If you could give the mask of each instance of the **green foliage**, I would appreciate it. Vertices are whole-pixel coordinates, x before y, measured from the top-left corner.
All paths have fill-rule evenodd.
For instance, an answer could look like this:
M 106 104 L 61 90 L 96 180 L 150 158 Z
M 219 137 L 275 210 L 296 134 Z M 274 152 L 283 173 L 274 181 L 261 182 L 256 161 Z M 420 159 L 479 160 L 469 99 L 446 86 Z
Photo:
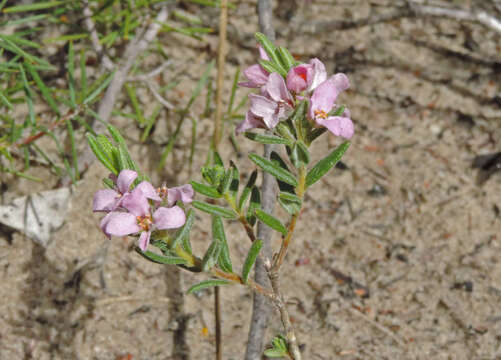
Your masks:
M 198 201 L 193 201 L 192 205 L 196 208 L 207 213 L 214 215 L 220 216 L 223 218 L 231 219 L 235 219 L 237 217 L 236 213 L 232 210 L 224 208 L 214 205 Z
M 345 141 L 335 149 L 328 155 L 322 159 L 312 168 L 308 172 L 306 178 L 306 186 L 308 187 L 315 183 L 331 169 L 342 157 L 350 145 L 350 141 Z
M 170 265 L 185 265 L 186 261 L 182 258 L 172 255 L 169 256 L 161 255 L 155 253 L 147 250 L 143 252 L 142 250 L 137 247 L 135 249 L 137 253 L 148 260 L 159 264 Z
M 263 157 L 256 154 L 250 154 L 249 157 L 252 161 L 264 171 L 269 173 L 275 177 L 279 180 L 284 182 L 293 186 L 297 186 L 298 184 L 296 177 L 291 173 L 287 170 L 273 162 Z
M 260 209 L 256 209 L 255 213 L 258 219 L 262 222 L 269 226 L 271 228 L 279 232 L 283 235 L 285 236 L 287 234 L 287 230 L 285 226 L 276 218 L 272 215 L 263 211 Z
M 258 256 L 262 246 L 262 240 L 257 239 L 252 243 L 251 248 L 250 248 L 243 266 L 242 271 L 242 279 L 243 283 L 247 283 L 250 272 Z
M 280 335 L 275 336 L 271 343 L 272 347 L 272 348 L 267 349 L 264 351 L 264 355 L 271 358 L 286 357 L 288 353 L 288 348 L 286 339 L 283 335 L 279 334 Z
M 221 279 L 208 279 L 210 280 L 206 280 L 194 285 L 188 289 L 187 293 L 189 294 L 200 291 L 204 289 L 205 289 L 216 286 L 220 286 L 229 284 L 229 281 Z
M 226 237 L 222 220 L 220 216 L 212 215 L 212 234 L 214 241 L 218 241 L 221 245 L 221 249 L 218 260 L 218 264 L 220 268 L 224 271 L 228 273 L 233 273 L 231 258 L 230 257 L 229 249 Z

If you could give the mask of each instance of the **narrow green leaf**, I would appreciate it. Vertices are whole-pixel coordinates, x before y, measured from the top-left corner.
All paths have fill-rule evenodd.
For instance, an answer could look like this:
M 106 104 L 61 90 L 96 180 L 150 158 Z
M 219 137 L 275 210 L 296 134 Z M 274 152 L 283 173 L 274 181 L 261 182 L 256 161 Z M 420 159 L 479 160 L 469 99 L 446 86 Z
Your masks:
M 67 119 L 66 122 L 68 131 L 68 135 L 70 139 L 71 150 L 73 167 L 74 171 L 74 177 L 76 181 L 80 178 L 78 166 L 78 155 L 76 147 L 76 142 L 75 142 L 73 126 L 71 120 Z
M 270 349 L 268 349 L 264 350 L 264 355 L 271 358 L 278 358 L 285 357 L 287 356 L 287 352 L 283 350 L 274 348 Z
M 249 223 L 253 226 L 256 222 L 255 210 L 260 208 L 261 202 L 260 194 L 259 189 L 255 186 L 253 186 L 251 192 L 250 202 L 249 206 L 247 210 L 246 218 Z
M 255 169 L 251 174 L 247 183 L 243 190 L 238 203 L 238 210 L 241 210 L 243 206 L 247 200 L 249 196 L 257 178 L 257 169 Z
M 41 92 L 47 103 L 52 109 L 55 113 L 59 115 L 60 113 L 57 105 L 55 101 L 52 96 L 51 92 L 46 86 L 35 69 L 30 63 L 26 62 L 25 61 L 24 66 L 28 71 L 38 87 Z
M 262 246 L 262 240 L 258 239 L 253 242 L 251 247 L 248 253 L 242 269 L 242 280 L 245 285 L 247 283 L 250 272 L 257 258 L 259 253 Z
M 230 197 L 232 198 L 235 203 L 236 201 L 236 197 L 238 193 L 239 184 L 240 180 L 240 175 L 237 167 L 236 166 L 233 161 L 230 161 L 230 169 L 232 169 L 231 176 L 232 174 L 229 190 Z
M 69 83 L 68 83 L 70 95 L 70 101 L 73 108 L 77 107 L 76 106 L 75 84 L 75 78 L 74 73 L 75 69 L 74 56 L 74 52 L 73 41 L 69 41 L 68 63 L 68 67 Z
M 99 145 L 102 151 L 111 159 L 112 157 L 113 150 L 115 147 L 109 140 L 106 136 L 102 134 L 98 134 L 95 138 L 95 139 Z
M 269 226 L 271 228 L 279 232 L 283 235 L 287 235 L 287 230 L 285 226 L 276 218 L 272 215 L 267 213 L 260 209 L 256 209 L 255 213 L 258 219 L 262 222 Z
M 226 285 L 230 283 L 229 281 L 221 279 L 209 279 L 192 286 L 187 292 L 189 294 L 211 287 L 218 286 Z
M 240 69 L 241 68 L 237 67 L 235 73 L 233 82 L 232 87 L 229 104 L 228 103 L 228 108 L 227 113 L 230 115 L 233 109 L 234 102 L 236 91 L 238 87 L 238 82 L 240 73 Z
M 130 100 L 140 125 L 144 125 L 146 121 L 143 115 L 143 113 L 136 95 L 135 87 L 133 85 L 129 84 L 125 84 L 125 88 Z
M 0 100 L 7 108 L 11 110 L 13 109 L 13 105 L 12 104 L 0 89 Z
M 2 10 L 5 13 L 11 13 L 22 12 L 39 10 L 46 9 L 58 6 L 64 3 L 64 1 L 46 1 L 44 2 L 36 2 L 29 4 L 20 5 L 14 6 L 9 7 Z
M 211 198 L 220 198 L 222 195 L 218 192 L 219 191 L 211 186 L 196 182 L 197 181 L 191 181 L 190 183 L 196 192 Z
M 89 95 L 83 100 L 83 104 L 89 104 L 99 96 L 109 84 L 113 78 L 115 71 L 113 71 L 113 72 L 109 74 L 101 84 Z
M 97 159 L 109 170 L 113 173 L 113 174 L 118 175 L 118 171 L 115 166 L 114 166 L 112 161 L 100 147 L 97 142 L 94 136 L 88 133 L 89 134 L 86 134 L 89 145 L 91 148 Z
M 280 67 L 273 62 L 268 60 L 258 60 L 259 63 L 267 72 L 272 73 L 276 72 L 277 73 L 281 74 L 282 76 L 286 76 L 286 73 L 285 75 L 282 73 L 285 73 L 285 70 Z
M 122 135 L 120 133 L 118 129 L 112 125 L 108 124 L 107 127 L 107 128 L 109 132 L 113 138 L 118 144 L 122 144 L 126 145 L 126 142 Z
M 221 242 L 216 239 L 214 239 L 214 240 L 209 247 L 202 260 L 202 271 L 206 271 L 210 270 L 213 266 L 215 266 L 218 261 L 222 246 Z
M 174 248 L 178 245 L 177 244 L 185 239 L 189 239 L 189 237 L 190 231 L 193 225 L 195 217 L 195 212 L 191 209 L 190 209 L 187 214 L 186 221 L 182 228 L 177 232 L 176 236 L 172 242 L 171 247 Z M 187 247 L 183 246 L 185 250 L 189 252 L 191 255 L 191 246 Z
M 83 48 L 80 53 L 80 80 L 81 90 L 79 98 L 79 102 L 81 103 L 83 101 L 87 94 L 88 89 L 87 88 L 87 84 L 86 63 L 85 52 Z
M 217 151 L 213 151 L 213 163 L 214 165 L 218 165 L 222 167 L 224 167 L 224 164 L 221 158 L 219 153 Z
M 213 67 L 214 67 L 215 61 L 211 61 L 202 75 L 202 76 L 198 82 L 189 100 L 189 101 L 184 110 L 185 112 L 188 111 L 191 106 L 200 93 L 201 91 L 205 86 L 207 82 L 210 75 L 210 73 Z
M 194 207 L 202 211 L 206 212 L 210 214 L 221 216 L 223 218 L 231 219 L 235 219 L 237 216 L 234 211 L 214 205 L 198 201 L 193 201 L 192 204 Z
M 222 220 L 220 216 L 212 215 L 212 233 L 213 239 L 219 241 L 221 245 L 221 249 L 218 260 L 218 264 L 223 271 L 229 273 L 233 272 L 231 260 L 229 250 Z
M 148 260 L 159 264 L 176 265 L 185 265 L 186 261 L 182 258 L 175 256 L 170 256 L 160 255 L 153 252 L 147 250 L 143 252 L 137 246 L 135 249 L 138 254 L 139 254 Z
M 306 178 L 306 186 L 308 187 L 315 183 L 331 169 L 342 157 L 350 145 L 350 141 L 345 141 L 335 149 L 328 155 L 319 161 L 312 169 L 308 171 Z
M 267 159 L 256 154 L 250 154 L 249 157 L 252 161 L 264 171 L 269 173 L 278 179 L 284 182 L 293 186 L 297 186 L 298 184 L 297 180 L 293 174 L 271 161 Z
M 281 206 L 291 215 L 298 213 L 300 211 L 302 202 L 300 198 L 296 195 L 288 192 L 280 192 L 279 194 L 278 201 Z
M 295 63 L 295 60 L 287 48 L 283 47 L 279 47 L 278 49 L 277 47 L 278 54 L 282 64 L 287 71 L 289 71 L 291 67 L 293 67 Z
M 284 144 L 288 145 L 292 143 L 287 139 L 277 136 L 273 135 L 261 134 L 250 132 L 246 132 L 245 131 L 244 136 L 251 140 L 264 144 Z
M 285 162 L 276 151 L 272 151 L 270 158 L 271 162 L 285 170 L 288 171 L 288 168 Z M 293 193 L 295 193 L 295 187 L 277 178 L 277 182 L 279 187 L 279 190 L 282 191 Z

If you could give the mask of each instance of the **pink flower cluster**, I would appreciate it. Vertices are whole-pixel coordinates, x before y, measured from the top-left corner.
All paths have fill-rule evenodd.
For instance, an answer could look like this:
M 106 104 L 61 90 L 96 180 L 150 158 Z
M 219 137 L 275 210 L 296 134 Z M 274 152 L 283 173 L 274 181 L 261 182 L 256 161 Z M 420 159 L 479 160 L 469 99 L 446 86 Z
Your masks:
M 177 200 L 186 203 L 191 202 L 194 194 L 193 189 L 190 184 L 168 189 L 165 185 L 155 190 L 152 184 L 144 180 L 131 190 L 131 186 L 138 175 L 135 171 L 126 169 L 121 171 L 117 177 L 112 177 L 116 188 L 97 191 L 94 197 L 93 212 L 103 212 L 107 213 L 100 223 L 101 229 L 108 238 L 112 236 L 122 236 L 140 233 L 139 244 L 140 249 L 145 251 L 150 241 L 152 231 L 178 228 L 184 225 L 186 216 L 182 208 L 176 205 Z M 163 204 L 167 206 L 159 206 Z
M 250 107 L 244 120 L 237 126 L 236 131 L 238 133 L 255 128 L 273 129 L 282 120 L 287 119 L 293 111 L 298 100 L 307 99 L 309 103 L 308 118 L 317 126 L 326 128 L 335 135 L 348 139 L 354 135 L 354 126 L 351 120 L 349 110 L 345 109 L 341 116 L 333 116 L 329 113 L 336 109 L 336 101 L 339 94 L 349 88 L 349 80 L 345 74 L 339 73 L 327 78 L 326 66 L 319 60 L 314 58 L 307 64 L 301 64 L 290 69 L 285 79 L 278 73 L 269 73 L 258 64 L 254 64 L 243 72 L 249 81 L 238 84 L 241 86 L 260 89 L 260 94 L 249 94 Z M 261 60 L 270 60 L 264 50 L 260 47 Z

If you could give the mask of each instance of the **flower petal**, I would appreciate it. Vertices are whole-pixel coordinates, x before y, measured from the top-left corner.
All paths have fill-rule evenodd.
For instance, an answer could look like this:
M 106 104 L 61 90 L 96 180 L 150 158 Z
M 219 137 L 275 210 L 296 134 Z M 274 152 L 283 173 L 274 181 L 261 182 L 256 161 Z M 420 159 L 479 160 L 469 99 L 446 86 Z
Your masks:
M 295 92 L 296 93 L 300 93 L 308 88 L 309 82 L 311 83 L 313 76 L 313 66 L 306 64 L 302 64 L 297 66 L 290 69 L 287 75 L 286 81 L 287 89 Z
M 261 95 L 253 94 L 249 94 L 250 104 L 250 111 L 255 115 L 263 118 L 272 116 L 275 112 L 277 108 L 278 104 L 274 101 L 267 98 Z
M 136 179 L 138 175 L 137 172 L 127 169 L 123 169 L 119 174 L 117 180 L 117 187 L 120 193 L 123 194 L 129 192 L 130 186 L 135 179 Z
M 153 215 L 154 224 L 159 230 L 168 229 L 178 228 L 183 226 L 186 221 L 186 216 L 183 210 L 179 206 L 175 206 L 170 208 L 162 207 L 158 208 Z
M 326 80 L 319 85 L 314 91 L 311 100 L 309 114 L 310 118 L 313 119 L 315 118 L 315 111 L 319 110 L 325 112 L 326 114 L 330 112 L 333 107 L 339 92 L 335 85 L 333 81 Z
M 181 186 L 168 189 L 167 195 L 168 207 L 173 206 L 176 202 L 180 200 L 184 203 L 191 203 L 193 200 L 194 192 L 193 188 L 190 184 L 186 184 Z
M 340 136 L 344 138 L 349 139 L 353 136 L 354 132 L 354 126 L 352 120 L 347 117 L 335 116 L 333 117 L 329 117 L 325 119 L 320 118 L 316 119 L 317 124 L 321 125 L 325 127 L 336 136 Z
M 325 66 L 319 59 L 315 58 L 312 58 L 309 63 L 312 67 L 312 79 L 310 84 L 309 85 L 309 89 L 310 91 L 315 89 L 319 85 L 326 80 L 327 76 L 327 74 Z
M 136 186 L 134 190 L 137 189 L 141 190 L 141 191 L 146 198 L 151 199 L 157 201 L 161 201 L 161 199 L 156 190 L 150 182 L 146 181 L 142 181 L 141 183 Z
M 130 213 L 120 212 L 111 212 L 103 219 L 101 223 L 101 227 L 104 233 L 109 236 L 111 235 L 116 236 L 123 236 L 139 232 L 141 229 L 137 223 L 136 216 Z
M 249 67 L 243 71 L 243 73 L 249 81 L 247 82 L 239 83 L 240 86 L 255 88 L 265 85 L 268 79 L 269 73 L 262 68 L 259 64 L 254 64 Z
M 139 246 L 142 251 L 145 251 L 150 241 L 151 232 L 149 231 L 143 231 L 140 236 L 139 241 Z
M 263 123 L 262 119 L 256 116 L 250 111 L 249 110 L 246 114 L 245 119 L 239 124 L 237 126 L 235 130 L 236 134 L 238 134 L 245 131 L 256 128 L 266 128 L 265 124 Z
M 350 86 L 349 80 L 347 76 L 343 73 L 337 73 L 329 78 L 329 82 L 330 81 L 334 84 L 338 91 L 338 94 L 343 91 L 347 90 Z
M 128 211 L 136 216 L 144 216 L 150 214 L 150 205 L 147 199 L 140 189 L 135 188 L 131 193 L 124 195 L 121 202 L 121 206 L 128 210 Z
M 105 190 L 100 190 L 95 193 L 93 201 L 93 212 L 107 212 L 112 211 L 116 209 L 120 194 L 113 190 L 109 189 L 103 189 Z
M 269 76 L 265 86 L 267 92 L 271 99 L 277 102 L 283 101 L 288 103 L 294 101 L 290 93 L 287 88 L 286 84 L 283 77 L 277 73 L 273 73 L 269 75 Z
M 260 53 L 260 58 L 263 60 L 270 60 L 270 59 L 268 55 L 264 49 L 261 45 L 258 45 L 259 55 Z

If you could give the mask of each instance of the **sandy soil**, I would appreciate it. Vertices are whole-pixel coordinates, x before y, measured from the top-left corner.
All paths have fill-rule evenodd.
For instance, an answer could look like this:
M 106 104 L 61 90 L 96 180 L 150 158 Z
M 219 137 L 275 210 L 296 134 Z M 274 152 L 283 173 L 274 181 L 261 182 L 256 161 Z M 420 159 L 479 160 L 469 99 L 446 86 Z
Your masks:
M 344 159 L 347 169 L 337 169 L 309 191 L 302 218 L 283 272 L 284 290 L 306 359 L 501 359 L 501 266 L 499 262 L 501 218 L 501 177 L 499 173 L 480 186 L 470 163 L 476 155 L 500 151 L 501 109 L 494 96 L 500 92 L 501 37 L 476 24 L 463 25 L 444 19 L 407 19 L 310 35 L 300 34 L 301 24 L 334 19 L 363 19 L 371 14 L 368 2 L 315 2 L 298 10 L 282 1 L 277 9 L 278 42 L 303 60 L 316 56 L 325 61 L 330 72 L 344 71 L 351 78 L 352 88 L 340 98 L 351 109 L 357 132 Z M 91 212 L 92 197 L 106 173 L 103 167 L 94 163 L 76 188 L 65 225 L 55 233 L 46 250 L 20 234 L 2 229 L 0 236 L 0 359 L 213 359 L 213 302 L 209 291 L 197 296 L 183 295 L 190 285 L 204 278 L 146 262 L 131 250 L 131 239 L 106 240 L 98 228 L 99 217 Z M 173 70 L 162 75 L 167 82 L 182 68 L 181 83 L 167 98 L 184 105 L 203 67 L 216 51 L 216 35 L 201 43 L 171 34 L 162 37 L 166 52 L 173 58 Z M 224 359 L 242 359 L 250 316 L 250 293 L 244 287 L 224 287 Z M 227 85 L 229 89 L 235 66 L 252 64 L 255 54 L 252 34 L 257 28 L 254 4 L 241 4 L 231 17 Z M 149 145 L 138 145 L 139 130 L 122 118 L 114 117 L 111 122 L 126 130 L 133 154 L 145 169 L 152 169 L 177 117 L 166 112 Z M 188 122 L 167 167 L 153 176 L 156 181 L 166 180 L 170 185 L 186 183 L 190 177 L 187 161 L 192 130 Z M 245 154 L 261 150 L 242 140 L 241 154 L 237 154 L 226 139 L 221 152 L 226 160 L 237 159 L 243 179 L 254 169 Z M 236 269 L 249 246 L 237 223 L 226 225 Z M 8 179 L 4 199 L 56 186 L 47 174 L 48 183 L 40 185 Z M 196 250 L 207 248 L 209 218 L 200 213 L 191 239 Z M 199 117 L 197 150 L 206 153 L 213 127 L 210 119 Z M 340 141 L 324 135 L 314 146 L 313 159 L 318 159 Z M 267 340 L 282 328 L 275 313 Z M 195 179 L 206 157 L 196 157 L 192 168 Z M 384 1 L 374 1 L 373 12 L 387 11 Z M 194 113 L 201 114 L 205 99 L 198 99 Z M 216 21 L 215 11 L 205 13 L 208 22 Z M 153 67 L 158 59 L 147 59 L 145 65 Z M 153 101 L 145 91 L 142 102 Z M 280 244 L 276 235 L 272 245 Z

